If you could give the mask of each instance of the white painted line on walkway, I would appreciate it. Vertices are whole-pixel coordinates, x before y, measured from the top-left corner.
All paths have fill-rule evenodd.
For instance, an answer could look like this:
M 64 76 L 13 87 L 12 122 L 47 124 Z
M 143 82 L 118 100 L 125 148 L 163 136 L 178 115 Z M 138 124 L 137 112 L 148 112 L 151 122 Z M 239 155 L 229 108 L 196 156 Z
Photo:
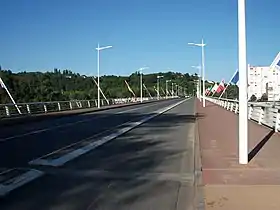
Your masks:
M 17 135 L 4 138 L 0 139 L 0 142 L 4 142 L 10 140 L 23 137 L 26 136 L 37 134 L 53 130 L 61 128 L 69 127 L 75 125 L 82 123 L 91 121 L 103 118 L 106 116 L 102 116 L 94 115 L 94 117 L 89 119 L 81 120 L 69 123 L 67 123 L 51 127 L 43 129 L 40 129 Z M 144 106 L 142 106 L 135 108 L 122 111 L 120 111 L 112 114 L 121 114 L 126 113 L 137 110 L 143 109 L 149 107 L 151 107 L 159 104 L 156 103 L 155 104 L 151 104 Z M 123 108 L 125 107 L 121 107 L 119 108 Z M 109 110 L 105 110 L 103 111 L 107 111 Z
M 5 183 L 1 182 L 3 183 L 0 182 L 0 196 L 4 196 L 8 194 L 14 190 L 42 176 L 43 174 L 44 176 L 44 172 L 38 170 L 30 169 L 29 170 L 18 176 L 17 176 L 5 181 Z M 6 172 L 7 174 L 11 171 L 13 170 L 13 169 Z
M 94 141 L 93 142 L 81 148 L 75 150 L 55 159 L 48 159 L 48 155 L 46 155 L 37 159 L 33 160 L 28 163 L 31 165 L 41 165 L 52 166 L 56 167 L 61 166 L 70 161 L 104 144 L 110 141 L 140 125 L 158 116 L 167 111 L 168 111 L 177 106 L 189 99 L 185 99 L 172 105 L 156 111 L 155 114 L 154 114 L 139 121 L 135 122 L 128 122 L 126 127 L 118 130 L 114 133 L 96 140 L 92 139 Z M 51 153 L 49 154 L 53 154 L 55 153 Z

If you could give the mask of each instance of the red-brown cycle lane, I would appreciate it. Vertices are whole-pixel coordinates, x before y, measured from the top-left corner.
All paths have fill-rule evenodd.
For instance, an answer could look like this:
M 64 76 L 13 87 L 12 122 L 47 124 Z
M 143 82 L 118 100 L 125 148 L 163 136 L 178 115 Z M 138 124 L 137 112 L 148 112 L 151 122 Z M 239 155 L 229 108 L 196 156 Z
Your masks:
M 280 201 L 279 197 L 280 191 L 280 137 L 278 133 L 274 133 L 272 129 L 259 125 L 255 122 L 249 120 L 249 149 L 248 153 L 250 162 L 246 165 L 240 165 L 238 162 L 238 115 L 223 108 L 213 103 L 207 101 L 205 109 L 198 99 L 196 103 L 196 108 L 198 116 L 198 125 L 202 170 L 203 183 L 206 209 L 232 210 L 267 209 L 280 209 Z

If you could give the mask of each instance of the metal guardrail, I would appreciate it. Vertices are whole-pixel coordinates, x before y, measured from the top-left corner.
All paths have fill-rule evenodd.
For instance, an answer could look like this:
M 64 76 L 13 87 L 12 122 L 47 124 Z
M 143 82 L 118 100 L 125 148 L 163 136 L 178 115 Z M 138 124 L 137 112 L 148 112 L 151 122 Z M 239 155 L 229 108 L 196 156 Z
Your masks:
M 280 105 L 276 103 L 272 102 L 249 102 L 248 111 L 248 119 L 256 122 L 261 125 L 265 125 L 275 130 L 275 132 L 276 132 L 280 131 Z M 210 101 L 223 107 L 224 108 L 237 114 L 239 113 L 239 102 L 236 100 L 223 99 L 211 98 L 207 97 L 206 100 Z
M 65 101 L 43 102 L 21 103 L 16 103 L 19 108 L 22 114 L 20 115 L 17 110 L 14 104 L 0 104 L 0 119 L 3 118 L 19 116 L 24 115 L 28 115 L 41 114 L 55 112 L 68 111 L 82 109 L 96 108 L 97 106 L 97 99 L 93 100 L 81 100 Z M 111 99 L 105 100 L 106 99 L 101 99 L 100 104 L 102 106 L 106 106 L 122 104 L 135 103 L 140 102 L 140 98 L 119 98 L 115 99 Z M 143 101 L 156 100 L 149 98 L 145 97 L 144 96 Z M 168 97 L 171 98 L 173 97 Z

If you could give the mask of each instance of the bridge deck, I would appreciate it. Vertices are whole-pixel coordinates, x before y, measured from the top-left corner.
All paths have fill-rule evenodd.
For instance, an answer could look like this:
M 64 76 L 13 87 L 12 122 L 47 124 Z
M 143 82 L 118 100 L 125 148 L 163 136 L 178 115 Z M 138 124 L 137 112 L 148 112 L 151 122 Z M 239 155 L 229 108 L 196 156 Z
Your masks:
M 194 99 L 174 99 L 174 100 L 129 107 L 125 107 L 81 115 L 29 124 L 17 124 L 13 129 L 8 127 L 2 128 L 0 136 L 0 171 L 8 171 L 0 177 L 0 210 L 48 210 L 52 209 L 67 210 L 91 210 L 95 209 L 118 210 L 140 210 L 144 209 L 175 210 L 193 209 L 194 187 L 194 169 L 195 109 Z M 32 176 L 33 181 L 28 180 L 19 189 L 18 182 Z M 6 170 L 14 167 L 27 170 Z M 36 171 L 30 171 L 26 169 L 35 169 L 41 171 L 43 175 Z M 64 165 L 54 165 L 57 160 Z
M 248 165 L 238 165 L 238 115 L 224 109 L 208 101 L 205 108 L 201 107 L 201 102 L 197 101 L 197 111 L 201 116 L 198 120 L 200 146 L 205 202 L 206 209 L 232 210 L 253 209 L 279 209 L 280 203 L 279 197 L 280 189 L 280 138 L 278 133 L 275 133 L 270 129 L 260 125 L 252 121 L 249 121 L 249 159 L 250 161 Z

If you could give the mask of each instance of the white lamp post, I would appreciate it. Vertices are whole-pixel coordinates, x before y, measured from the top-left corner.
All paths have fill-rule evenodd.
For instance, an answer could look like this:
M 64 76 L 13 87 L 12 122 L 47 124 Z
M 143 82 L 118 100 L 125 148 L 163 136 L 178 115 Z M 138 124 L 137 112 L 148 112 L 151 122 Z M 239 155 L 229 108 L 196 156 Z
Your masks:
M 239 71 L 239 164 L 248 164 L 248 104 L 247 97 L 248 93 L 247 72 L 246 49 L 246 27 L 245 12 L 246 14 L 245 7 L 245 0 L 238 0 L 238 37 Z
M 198 97 L 201 102 L 201 66 L 193 66 L 191 67 L 199 70 L 198 77 L 199 78 L 198 83 Z
M 163 76 L 159 76 L 158 74 L 157 79 L 157 91 L 158 89 L 157 94 L 157 99 L 159 100 L 160 95 L 159 94 L 159 82 L 160 78 L 163 78 Z
M 98 92 L 98 108 L 100 108 L 100 55 L 99 55 L 101 50 L 107 49 L 113 47 L 111 46 L 100 47 L 99 44 L 98 42 L 98 44 L 98 47 L 96 48 L 97 52 L 97 76 Z
M 176 85 L 176 83 L 172 83 L 172 99 L 174 96 L 174 85 Z
M 146 69 L 149 69 L 149 67 L 143 67 L 139 69 L 140 73 L 140 98 L 141 104 L 143 101 L 143 82 L 142 75 L 142 71 Z
M 203 60 L 205 60 L 204 55 L 204 47 L 207 45 L 203 42 L 203 38 L 202 41 L 200 44 L 193 43 L 189 43 L 187 44 L 201 47 L 202 51 L 201 54 L 202 52 L 202 72 L 203 88 L 203 95 L 202 93 L 203 97 L 202 95 L 203 99 L 203 107 L 205 107 L 205 64 L 204 66 L 205 61 Z
M 171 82 L 171 80 L 166 80 L 166 100 L 168 96 L 168 82 Z

